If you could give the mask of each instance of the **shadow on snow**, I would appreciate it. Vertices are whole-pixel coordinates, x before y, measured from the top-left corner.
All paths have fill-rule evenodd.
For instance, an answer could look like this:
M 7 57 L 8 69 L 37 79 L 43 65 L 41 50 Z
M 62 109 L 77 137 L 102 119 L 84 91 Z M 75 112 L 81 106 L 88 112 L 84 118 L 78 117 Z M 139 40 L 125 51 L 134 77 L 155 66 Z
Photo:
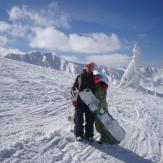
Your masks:
M 127 163 L 153 163 L 153 162 L 147 159 L 145 159 L 142 157 L 133 152 L 118 145 L 102 145 L 93 143 L 89 143 L 90 145 L 99 150 L 105 153 L 118 159 Z

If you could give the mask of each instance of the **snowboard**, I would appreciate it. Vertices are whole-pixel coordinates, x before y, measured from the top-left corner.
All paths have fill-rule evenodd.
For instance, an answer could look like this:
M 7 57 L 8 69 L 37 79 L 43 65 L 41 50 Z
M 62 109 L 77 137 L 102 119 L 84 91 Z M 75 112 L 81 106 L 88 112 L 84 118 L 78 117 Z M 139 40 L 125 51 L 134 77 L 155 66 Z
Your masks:
M 125 132 L 123 128 L 119 125 L 118 121 L 115 120 L 108 112 L 101 108 L 100 107 L 100 111 L 98 107 L 99 105 L 99 101 L 95 96 L 90 89 L 86 89 L 80 92 L 79 91 L 79 95 L 83 102 L 89 107 L 90 111 L 94 113 L 95 114 L 95 118 L 97 118 L 102 125 L 102 130 L 108 131 L 107 132 L 112 140 L 113 144 L 119 144 L 125 137 Z

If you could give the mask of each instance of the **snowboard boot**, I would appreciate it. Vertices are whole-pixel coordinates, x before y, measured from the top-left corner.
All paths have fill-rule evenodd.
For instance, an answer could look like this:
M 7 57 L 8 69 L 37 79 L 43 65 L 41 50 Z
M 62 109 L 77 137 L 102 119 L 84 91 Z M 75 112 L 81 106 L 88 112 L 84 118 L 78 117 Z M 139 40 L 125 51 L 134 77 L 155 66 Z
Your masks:
M 82 137 L 81 136 L 77 136 L 76 139 L 76 141 L 81 141 L 82 139 Z
M 84 139 L 90 142 L 93 142 L 94 140 L 94 138 L 92 137 L 84 137 Z

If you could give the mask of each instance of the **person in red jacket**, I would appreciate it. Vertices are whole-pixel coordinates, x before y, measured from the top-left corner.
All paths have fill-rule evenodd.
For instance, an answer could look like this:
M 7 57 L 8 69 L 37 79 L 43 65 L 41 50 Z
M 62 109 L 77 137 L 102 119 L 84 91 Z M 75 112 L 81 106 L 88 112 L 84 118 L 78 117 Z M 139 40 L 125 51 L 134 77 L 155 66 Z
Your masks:
M 73 96 L 77 96 L 77 98 L 74 102 L 73 100 L 73 106 L 75 107 L 74 122 L 75 126 L 74 127 L 74 132 L 76 139 L 76 140 L 80 141 L 83 138 L 89 139 L 89 140 L 93 139 L 94 129 L 94 117 L 93 113 L 91 113 L 87 105 L 82 101 L 78 95 L 78 91 L 79 92 L 87 88 L 91 89 L 94 94 L 94 89 L 95 87 L 93 77 L 93 72 L 95 65 L 94 63 L 89 63 L 91 64 L 87 64 L 85 68 L 81 74 L 77 76 L 75 81 L 71 90 L 71 95 Z M 85 122 L 85 127 L 84 125 Z M 85 119 L 84 117 L 85 115 Z

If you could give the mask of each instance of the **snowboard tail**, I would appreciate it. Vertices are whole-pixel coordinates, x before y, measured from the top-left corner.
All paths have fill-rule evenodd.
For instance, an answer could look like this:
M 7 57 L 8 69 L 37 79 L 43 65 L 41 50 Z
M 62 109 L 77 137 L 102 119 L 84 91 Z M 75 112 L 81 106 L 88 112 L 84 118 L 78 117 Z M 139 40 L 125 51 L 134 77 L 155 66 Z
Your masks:
M 119 144 L 120 142 L 121 141 L 117 141 L 108 130 L 106 130 L 104 126 L 100 120 L 100 118 L 99 120 L 96 116 L 95 121 L 95 125 L 97 132 L 99 132 L 101 135 L 100 142 L 104 143 L 115 144 Z
M 101 134 L 101 138 L 105 140 L 102 141 L 107 142 L 113 144 L 119 144 L 125 137 L 125 132 L 124 130 L 114 118 L 106 111 L 102 108 L 98 109 L 100 108 L 98 107 L 100 102 L 99 101 L 95 96 L 90 89 L 86 89 L 80 92 L 79 93 L 80 98 L 82 99 L 89 108 L 91 112 L 93 112 L 95 115 L 95 122 L 96 130 Z

